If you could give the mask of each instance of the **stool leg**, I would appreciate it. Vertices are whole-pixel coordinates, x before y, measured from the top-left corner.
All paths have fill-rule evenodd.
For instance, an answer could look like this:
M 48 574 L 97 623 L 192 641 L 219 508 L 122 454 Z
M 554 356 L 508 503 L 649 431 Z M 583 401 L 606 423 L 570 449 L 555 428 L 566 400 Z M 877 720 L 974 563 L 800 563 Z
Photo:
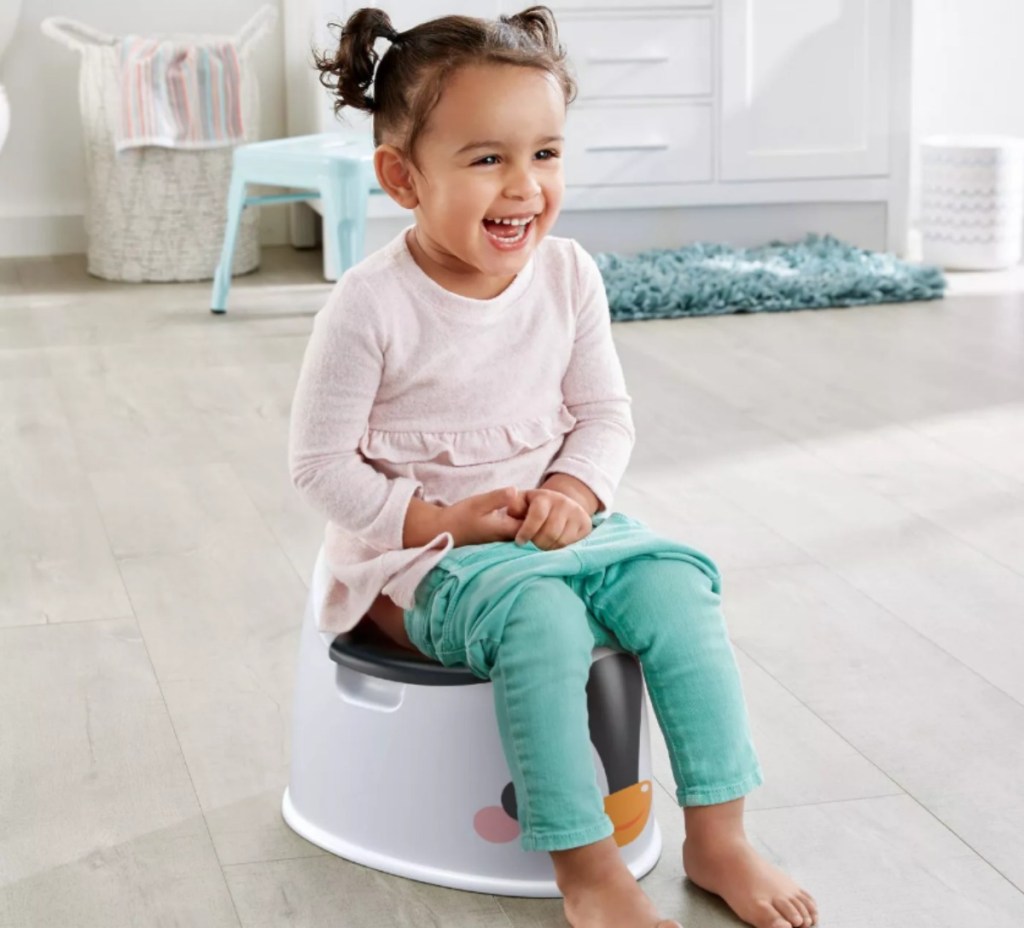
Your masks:
M 241 176 L 233 173 L 227 203 L 227 216 L 224 238 L 220 260 L 215 274 L 211 298 L 211 311 L 218 314 L 226 312 L 228 295 L 231 283 L 233 258 L 239 227 L 246 200 L 246 182 Z
M 344 187 L 346 221 L 339 237 L 339 248 L 342 271 L 346 270 L 359 262 L 364 257 L 365 237 L 369 195 L 369 163 L 361 161 L 346 163 L 346 181 Z
M 337 160 L 332 165 L 332 169 L 322 184 L 321 196 L 324 218 L 325 277 L 336 279 L 363 258 L 369 190 L 368 165 L 358 160 Z

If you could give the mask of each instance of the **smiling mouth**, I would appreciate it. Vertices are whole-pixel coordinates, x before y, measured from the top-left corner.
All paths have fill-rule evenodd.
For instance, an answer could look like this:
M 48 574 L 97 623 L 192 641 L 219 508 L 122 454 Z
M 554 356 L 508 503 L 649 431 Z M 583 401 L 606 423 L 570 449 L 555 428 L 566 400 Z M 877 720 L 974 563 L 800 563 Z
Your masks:
M 485 218 L 482 222 L 485 232 L 495 242 L 502 245 L 513 245 L 522 241 L 531 229 L 536 218 L 535 214 L 524 221 L 525 217 L 511 221 L 506 221 Z

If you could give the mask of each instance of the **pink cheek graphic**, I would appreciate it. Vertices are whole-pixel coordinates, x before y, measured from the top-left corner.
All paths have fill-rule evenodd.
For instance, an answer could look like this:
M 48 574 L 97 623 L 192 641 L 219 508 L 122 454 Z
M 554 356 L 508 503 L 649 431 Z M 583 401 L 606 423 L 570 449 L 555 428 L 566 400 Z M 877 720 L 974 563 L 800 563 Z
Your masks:
M 476 813 L 473 820 L 475 831 L 485 840 L 492 843 L 507 843 L 518 837 L 520 833 L 520 827 L 518 822 L 509 816 L 501 806 L 490 806 L 481 809 Z

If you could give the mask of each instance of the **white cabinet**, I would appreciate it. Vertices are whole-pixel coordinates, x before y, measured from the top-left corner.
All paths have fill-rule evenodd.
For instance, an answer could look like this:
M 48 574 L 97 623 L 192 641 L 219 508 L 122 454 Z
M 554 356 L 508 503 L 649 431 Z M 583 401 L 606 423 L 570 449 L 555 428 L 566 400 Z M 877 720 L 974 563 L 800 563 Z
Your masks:
M 890 157 L 890 36 L 892 27 L 891 0 L 722 0 L 721 180 L 745 180 L 877 176 L 887 174 Z
M 852 211 L 869 203 L 885 216 L 881 244 L 903 251 L 907 229 L 910 109 L 911 0 L 551 0 L 579 85 L 579 95 L 568 111 L 565 210 L 624 210 L 719 206 L 748 207 L 769 204 L 846 204 Z M 283 0 L 289 34 L 289 130 L 294 134 L 337 128 L 328 97 L 309 69 L 309 41 L 324 45 L 326 21 L 343 19 L 362 4 L 355 0 Z M 490 17 L 523 9 L 528 0 L 381 0 L 400 31 L 436 15 L 455 12 Z M 398 216 L 401 212 L 384 198 L 372 198 L 370 218 Z

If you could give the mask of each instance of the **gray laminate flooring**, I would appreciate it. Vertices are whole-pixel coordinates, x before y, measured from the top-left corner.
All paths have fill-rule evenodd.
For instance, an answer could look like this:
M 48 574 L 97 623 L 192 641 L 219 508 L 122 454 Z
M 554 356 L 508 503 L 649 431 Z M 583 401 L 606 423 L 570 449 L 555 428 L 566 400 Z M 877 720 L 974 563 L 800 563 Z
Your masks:
M 118 285 L 89 279 L 81 257 L 0 262 L 0 921 L 7 928 L 415 926 L 536 928 L 563 925 L 560 902 L 489 897 L 446 890 L 376 873 L 324 853 L 292 834 L 278 814 L 288 766 L 291 693 L 300 619 L 321 525 L 288 484 L 285 455 L 289 402 L 314 312 L 327 294 L 316 255 L 268 248 L 260 273 L 236 282 L 226 318 L 207 313 L 208 285 Z M 749 798 L 748 830 L 761 849 L 818 897 L 826 928 L 1020 928 L 1024 923 L 1024 297 L 1019 274 L 957 277 L 944 302 L 616 325 L 614 331 L 634 401 L 639 440 L 617 507 L 714 556 L 725 573 L 725 606 L 768 782 Z M 679 851 L 683 834 L 663 742 L 654 749 L 665 854 L 643 884 L 665 912 L 691 928 L 738 925 L 722 904 L 684 882 Z

